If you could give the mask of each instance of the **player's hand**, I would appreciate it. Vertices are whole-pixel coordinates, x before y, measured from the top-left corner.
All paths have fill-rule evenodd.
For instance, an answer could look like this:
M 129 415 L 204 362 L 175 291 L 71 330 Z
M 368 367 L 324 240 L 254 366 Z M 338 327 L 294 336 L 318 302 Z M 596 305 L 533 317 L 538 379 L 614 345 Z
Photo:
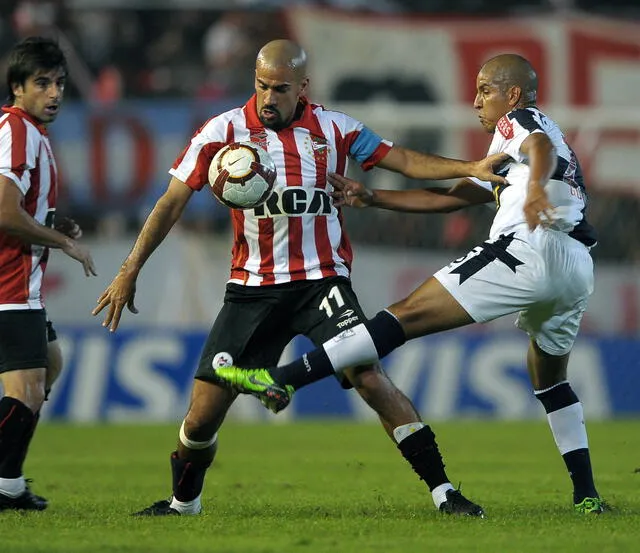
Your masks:
M 373 192 L 365 187 L 362 183 L 335 173 L 328 173 L 328 182 L 335 188 L 331 195 L 336 206 L 347 206 L 357 208 L 363 208 L 372 205 L 373 199 Z
M 125 304 L 130 312 L 137 314 L 138 310 L 134 303 L 136 291 L 136 275 L 127 271 L 123 268 L 116 276 L 112 282 L 97 300 L 98 305 L 92 312 L 93 317 L 97 315 L 106 307 L 109 306 L 108 310 L 103 321 L 102 326 L 109 327 L 110 332 L 115 332 L 119 324 Z
M 68 217 L 63 217 L 58 220 L 56 217 L 55 230 L 75 240 L 77 240 L 82 237 L 83 233 L 81 227 L 72 219 Z
M 97 276 L 97 272 L 89 248 L 70 238 L 61 249 L 65 254 L 78 261 L 82 264 L 86 276 Z
M 528 187 L 527 195 L 524 204 L 524 215 L 530 231 L 535 230 L 539 225 L 546 226 L 550 225 L 555 219 L 555 210 L 553 206 L 549 201 L 543 186 L 537 182 L 530 181 Z
M 494 173 L 511 158 L 507 153 L 499 153 L 488 156 L 482 160 L 474 162 L 474 169 L 471 176 L 475 177 L 481 180 L 499 184 L 507 184 L 507 179 Z

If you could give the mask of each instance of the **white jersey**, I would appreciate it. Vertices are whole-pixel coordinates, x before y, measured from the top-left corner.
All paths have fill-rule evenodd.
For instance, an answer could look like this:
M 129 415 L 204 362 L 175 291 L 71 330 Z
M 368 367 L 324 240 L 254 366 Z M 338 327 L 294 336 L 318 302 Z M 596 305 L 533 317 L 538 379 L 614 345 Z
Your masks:
M 546 133 L 556 150 L 557 158 L 556 170 L 545 187 L 550 202 L 555 208 L 555 218 L 550 227 L 567 234 L 589 247 L 596 243 L 595 231 L 586 221 L 585 214 L 587 199 L 581 168 L 575 154 L 565 141 L 564 136 L 557 124 L 535 107 L 512 110 L 498 121 L 488 155 L 499 153 L 506 153 L 513 159 L 498 173 L 506 177 L 508 184 L 504 185 L 493 184 L 472 178 L 474 182 L 492 191 L 496 199 L 497 211 L 490 232 L 490 239 L 496 239 L 502 235 L 528 230 L 523 211 L 530 171 L 527 156 L 520 151 L 521 144 L 532 133 Z

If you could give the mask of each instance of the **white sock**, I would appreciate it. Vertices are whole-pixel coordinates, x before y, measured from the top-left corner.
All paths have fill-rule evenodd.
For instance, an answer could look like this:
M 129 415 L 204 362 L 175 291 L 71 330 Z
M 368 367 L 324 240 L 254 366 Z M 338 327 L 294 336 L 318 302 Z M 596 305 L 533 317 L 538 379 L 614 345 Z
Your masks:
M 186 502 L 182 502 L 173 497 L 172 498 L 170 506 L 181 514 L 190 515 L 194 515 L 198 514 L 202 511 L 201 502 L 201 494 L 194 499 Z
M 445 483 L 438 486 L 431 492 L 433 501 L 437 509 L 439 509 L 441 504 L 447 500 L 446 495 L 446 491 L 455 489 L 451 483 Z
M 398 427 L 393 430 L 393 434 L 395 441 L 399 444 L 403 440 L 412 434 L 416 432 L 425 426 L 425 424 L 421 422 L 412 422 Z
M 588 449 L 588 441 L 584 418 L 582 403 L 578 402 L 547 414 L 548 421 L 555 441 L 561 455 L 577 449 Z
M 0 493 L 13 498 L 17 497 L 25 491 L 26 487 L 24 476 L 21 476 L 17 478 L 0 478 Z
M 378 361 L 378 356 L 376 348 L 372 338 L 364 324 L 358 324 L 355 327 L 345 330 L 329 340 L 323 343 L 323 347 L 330 361 L 335 372 L 339 374 L 346 368 L 374 363 Z

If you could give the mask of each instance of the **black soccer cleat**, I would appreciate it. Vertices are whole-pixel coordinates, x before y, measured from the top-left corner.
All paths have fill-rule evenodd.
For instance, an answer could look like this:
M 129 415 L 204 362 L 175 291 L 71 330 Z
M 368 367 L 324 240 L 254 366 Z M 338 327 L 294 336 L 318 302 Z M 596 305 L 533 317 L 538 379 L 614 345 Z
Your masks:
M 4 494 L 0 493 L 0 511 L 7 510 L 27 510 L 44 511 L 48 506 L 48 501 L 42 497 L 33 494 L 28 487 L 27 487 L 23 493 L 16 497 L 11 497 Z
M 180 516 L 182 514 L 180 512 L 170 506 L 172 501 L 168 500 L 161 500 L 156 502 L 150 506 L 137 512 L 132 513 L 132 516 L 172 516 L 176 515 Z
M 440 511 L 447 514 L 463 516 L 472 516 L 484 518 L 484 511 L 482 507 L 474 503 L 463 496 L 460 490 L 451 489 L 446 491 L 446 501 L 441 504 L 439 508 Z
M 30 492 L 35 500 L 42 502 L 48 505 L 48 501 L 47 499 L 32 492 L 29 484 L 33 482 L 33 478 L 25 478 L 26 488 L 26 490 Z

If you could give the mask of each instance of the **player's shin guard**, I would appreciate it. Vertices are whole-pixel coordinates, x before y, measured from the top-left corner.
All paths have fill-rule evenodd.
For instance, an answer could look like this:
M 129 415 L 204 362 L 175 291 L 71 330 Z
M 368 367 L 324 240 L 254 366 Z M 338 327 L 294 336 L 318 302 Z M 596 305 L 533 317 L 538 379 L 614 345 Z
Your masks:
M 398 320 L 389 311 L 381 311 L 373 318 L 363 323 L 344 331 L 325 343 L 320 347 L 289 364 L 269 369 L 270 376 L 280 385 L 290 385 L 297 389 L 349 368 L 373 363 L 382 358 L 395 349 L 405 343 L 406 337 Z
M 179 433 L 179 440 L 184 447 L 183 451 L 188 451 L 188 458 L 180 458 L 177 451 L 172 453 L 171 460 L 173 483 L 173 498 L 180 502 L 189 502 L 199 497 L 203 488 L 206 471 L 212 463 L 217 451 L 217 433 L 211 439 L 204 441 L 196 441 L 187 437 L 185 429 L 185 422 L 183 421 Z
M 182 502 L 188 502 L 193 500 L 201 494 L 203 488 L 205 475 L 212 461 L 202 461 L 204 460 L 193 461 L 186 459 L 180 459 L 177 452 L 171 453 L 171 462 L 173 482 L 173 497 Z
M 585 497 L 598 497 L 593 477 L 582 405 L 569 384 L 565 381 L 544 390 L 535 391 L 535 395 L 545 408 L 549 424 L 555 441 L 568 469 L 574 488 L 574 503 L 580 503 Z
M 413 469 L 417 474 L 428 486 L 430 491 L 441 485 L 450 482 L 445 472 L 445 465 L 435 440 L 435 435 L 429 426 L 425 426 L 405 437 L 399 442 L 398 447 L 404 457 L 411 465 Z
M 22 477 L 22 468 L 26 449 L 33 433 L 35 417 L 32 412 L 23 402 L 11 397 L 3 397 L 0 401 L 0 479 L 14 479 Z
M 21 456 L 20 465 L 22 466 L 26 458 L 28 451 L 30 445 L 40 418 L 40 412 L 38 412 L 33 415 L 33 421 L 30 428 L 29 428 L 24 436 L 21 450 L 20 455 Z

